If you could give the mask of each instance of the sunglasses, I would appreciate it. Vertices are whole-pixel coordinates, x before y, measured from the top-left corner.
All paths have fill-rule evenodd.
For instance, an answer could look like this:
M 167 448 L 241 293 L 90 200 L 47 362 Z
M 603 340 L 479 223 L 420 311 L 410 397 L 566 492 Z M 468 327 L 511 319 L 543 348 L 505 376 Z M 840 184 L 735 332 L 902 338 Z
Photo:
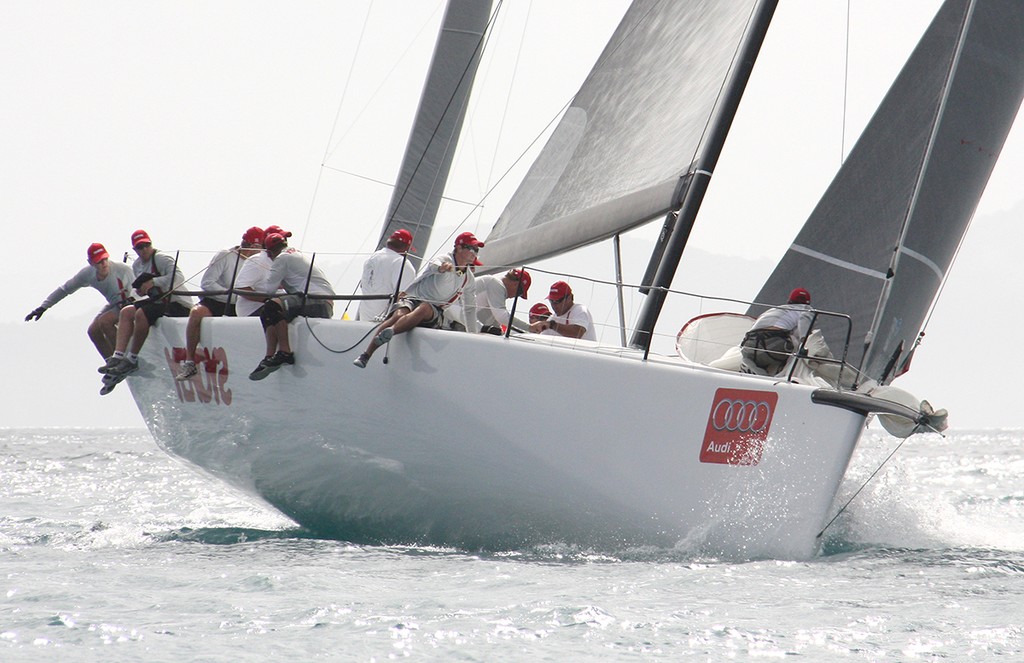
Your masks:
M 475 254 L 479 254 L 479 248 L 477 247 L 466 245 L 462 245 L 461 248 L 467 249 Z

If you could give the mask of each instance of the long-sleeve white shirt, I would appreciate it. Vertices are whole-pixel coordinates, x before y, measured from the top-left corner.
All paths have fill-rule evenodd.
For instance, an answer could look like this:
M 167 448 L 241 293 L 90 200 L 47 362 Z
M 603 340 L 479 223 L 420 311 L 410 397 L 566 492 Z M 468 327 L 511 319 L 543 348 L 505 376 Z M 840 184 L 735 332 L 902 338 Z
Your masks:
M 416 277 L 416 272 L 410 261 L 402 254 L 385 247 L 370 255 L 364 263 L 360 286 L 364 295 L 394 295 L 396 290 L 404 291 Z M 386 313 L 390 302 L 385 299 L 378 300 L 364 300 L 359 303 L 356 320 L 374 320 Z
M 475 277 L 470 267 L 456 268 L 453 253 L 447 253 L 432 259 L 423 265 L 416 277 L 406 290 L 407 296 L 411 299 L 430 303 L 446 309 L 458 301 L 462 304 L 464 323 L 469 331 L 474 332 L 478 331 L 475 298 Z M 452 264 L 452 269 L 441 273 L 440 266 L 446 263 Z
M 135 260 L 132 265 L 133 275 L 137 277 L 144 273 L 156 274 L 152 281 L 152 287 L 157 290 L 151 290 L 150 295 L 157 295 L 169 292 L 182 286 L 185 280 L 180 268 L 176 268 L 174 256 L 154 250 L 149 260 L 144 260 L 140 257 Z M 188 309 L 194 304 L 192 297 L 184 295 L 171 295 L 167 300 L 179 303 Z
M 233 287 L 237 280 L 237 276 L 246 260 L 239 252 L 239 246 L 229 249 L 219 251 L 210 262 L 201 280 L 201 290 L 206 291 L 226 291 Z M 228 295 L 206 295 L 212 299 L 230 304 L 236 302 L 236 296 L 232 295 L 229 302 Z

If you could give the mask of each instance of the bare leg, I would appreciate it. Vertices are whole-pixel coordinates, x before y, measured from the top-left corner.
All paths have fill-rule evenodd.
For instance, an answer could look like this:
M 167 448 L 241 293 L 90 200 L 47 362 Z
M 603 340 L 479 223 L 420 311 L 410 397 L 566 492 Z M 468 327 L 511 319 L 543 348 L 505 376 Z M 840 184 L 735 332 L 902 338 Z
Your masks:
M 288 326 L 288 321 L 282 320 L 273 325 L 277 342 L 277 346 L 280 351 L 287 353 L 291 353 Z
M 412 311 L 403 307 L 398 309 L 376 330 L 377 334 L 390 327 L 394 327 L 394 333 L 398 334 L 406 332 L 417 326 L 422 322 L 429 319 L 433 313 L 433 307 L 427 303 L 421 303 Z M 378 347 L 375 335 L 368 345 L 364 353 L 367 357 L 371 357 Z
M 127 348 L 134 331 L 135 313 L 139 310 L 132 306 L 126 306 L 121 309 L 117 326 L 117 330 L 115 346 L 115 351 L 124 352 Z
M 200 304 L 196 304 L 191 310 L 189 314 L 186 330 L 186 354 L 185 359 L 189 361 L 195 361 L 195 354 L 200 338 L 201 328 L 201 322 L 203 318 L 211 316 L 212 312 L 204 305 Z
M 142 309 L 137 309 L 135 316 L 134 329 L 132 334 L 131 345 L 131 353 L 138 354 L 148 336 L 150 325 Z
M 115 348 L 118 316 L 118 312 L 114 310 L 110 310 L 100 314 L 91 322 L 88 328 L 88 335 L 99 353 L 105 359 L 113 354 Z

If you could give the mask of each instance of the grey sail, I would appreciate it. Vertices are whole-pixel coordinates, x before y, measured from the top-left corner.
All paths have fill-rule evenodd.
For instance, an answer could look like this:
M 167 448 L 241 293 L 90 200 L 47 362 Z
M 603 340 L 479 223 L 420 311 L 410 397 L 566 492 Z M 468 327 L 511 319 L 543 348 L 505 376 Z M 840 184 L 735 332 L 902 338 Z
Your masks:
M 699 151 L 701 141 L 755 5 L 755 0 L 724 0 L 708 3 L 647 0 L 635 0 L 531 169 L 488 236 L 481 256 L 487 266 L 517 265 L 595 242 L 660 216 L 677 205 L 680 180 Z
M 378 245 L 380 249 L 395 230 L 403 228 L 412 231 L 416 250 L 426 250 L 444 189 L 467 108 L 468 100 L 483 48 L 483 42 L 492 4 L 491 0 L 449 0 L 411 133 Z
M 1017 0 L 946 0 L 799 235 L 755 299 L 762 304 L 783 303 L 792 288 L 800 286 L 811 290 L 814 308 L 849 314 L 853 328 L 849 359 L 869 377 L 885 383 L 905 369 L 916 340 L 979 201 L 1024 95 L 1024 3 Z M 823 319 L 818 323 L 833 351 L 844 346 L 846 325 Z M 754 305 L 747 312 L 757 316 L 765 307 Z

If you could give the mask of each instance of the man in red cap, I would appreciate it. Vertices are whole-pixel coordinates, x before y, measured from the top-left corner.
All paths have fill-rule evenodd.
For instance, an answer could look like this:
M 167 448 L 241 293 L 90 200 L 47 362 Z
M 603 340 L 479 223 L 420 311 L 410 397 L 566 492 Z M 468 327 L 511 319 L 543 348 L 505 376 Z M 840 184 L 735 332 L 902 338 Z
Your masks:
M 381 346 L 389 342 L 394 334 L 400 334 L 419 326 L 440 329 L 444 324 L 445 310 L 465 296 L 464 309 L 467 320 L 476 320 L 475 302 L 473 304 L 475 280 L 471 267 L 477 262 L 477 253 L 485 245 L 470 232 L 463 232 L 456 238 L 452 252 L 442 255 L 425 263 L 398 303 L 391 316 L 378 327 L 377 333 L 364 352 L 352 363 L 357 367 L 364 368 L 374 352 Z
M 92 243 L 87 250 L 88 266 L 82 268 L 69 280 L 46 297 L 41 305 L 28 314 L 24 320 L 39 320 L 45 311 L 72 293 L 84 287 L 92 287 L 101 293 L 108 302 L 95 317 L 88 327 L 89 338 L 104 359 L 113 353 L 116 339 L 116 325 L 120 308 L 129 302 L 131 287 L 134 276 L 130 267 L 122 262 L 110 262 L 108 253 L 101 243 Z
M 476 278 L 476 302 L 477 317 L 481 327 L 481 331 L 486 333 L 501 334 L 503 328 L 510 324 L 510 314 L 506 308 L 506 300 L 518 297 L 524 299 L 528 298 L 528 291 L 532 281 L 531 275 L 524 269 L 511 269 L 502 276 L 487 275 Z M 529 326 L 519 323 L 521 327 Z
M 587 308 L 581 304 L 575 303 L 571 287 L 564 281 L 557 281 L 551 287 L 547 298 L 551 305 L 554 315 L 545 321 L 533 323 L 530 327 L 531 332 L 538 333 L 552 332 L 561 336 L 593 341 L 597 340 L 592 317 Z
M 241 267 L 248 258 L 260 252 L 263 245 L 264 229 L 254 226 L 244 231 L 239 245 L 217 252 L 202 275 L 201 288 L 205 294 L 191 310 L 186 328 L 186 355 L 179 372 L 175 379 L 179 381 L 187 380 L 198 374 L 195 357 L 200 337 L 200 327 L 202 319 L 206 317 L 234 316 L 237 297 L 233 292 Z
M 369 256 L 364 263 L 360 285 L 363 294 L 393 298 L 399 292 L 404 292 L 416 275 L 415 269 L 408 259 L 407 254 L 412 248 L 413 236 L 407 229 L 397 229 L 388 239 L 384 247 Z M 360 302 L 356 316 L 356 320 L 373 321 L 383 319 L 393 303 L 390 299 L 369 299 Z
M 798 287 L 791 291 L 787 305 L 770 308 L 757 319 L 745 336 L 741 344 L 741 350 L 745 372 L 767 375 L 777 375 L 809 332 L 814 315 L 810 305 L 811 297 L 806 289 Z
M 104 374 L 101 396 L 107 394 L 123 379 L 138 369 L 138 354 L 147 338 L 151 326 L 161 317 L 187 317 L 193 302 L 190 296 L 174 294 L 174 290 L 183 286 L 185 279 L 173 256 L 158 251 L 153 247 L 151 238 L 145 230 L 136 230 L 131 237 L 133 248 L 138 256 L 131 267 L 135 277 L 132 286 L 145 298 L 120 309 L 117 336 L 114 352 L 98 370 Z
M 237 276 L 234 289 L 238 295 L 235 305 L 236 317 L 247 317 L 257 315 L 263 306 L 269 292 L 266 282 L 273 265 L 272 261 L 266 251 L 262 250 L 245 260 Z M 279 225 L 270 225 L 263 232 L 263 238 L 272 234 L 278 234 L 286 238 L 291 237 L 293 233 L 283 230 Z M 281 288 L 276 294 L 283 295 L 287 293 Z
M 288 246 L 286 236 L 278 233 L 271 233 L 264 238 L 265 249 L 273 264 L 266 280 L 266 290 L 275 291 L 282 287 L 287 294 L 267 299 L 260 312 L 260 320 L 264 330 L 266 346 L 266 356 L 249 375 L 249 380 L 261 380 L 284 365 L 295 365 L 295 358 L 290 344 L 288 324 L 297 317 L 316 318 L 332 318 L 334 289 L 321 269 L 313 264 L 312 260 L 299 251 Z
M 539 302 L 531 307 L 529 311 L 529 321 L 531 325 L 536 322 L 546 322 L 553 314 L 546 304 Z

